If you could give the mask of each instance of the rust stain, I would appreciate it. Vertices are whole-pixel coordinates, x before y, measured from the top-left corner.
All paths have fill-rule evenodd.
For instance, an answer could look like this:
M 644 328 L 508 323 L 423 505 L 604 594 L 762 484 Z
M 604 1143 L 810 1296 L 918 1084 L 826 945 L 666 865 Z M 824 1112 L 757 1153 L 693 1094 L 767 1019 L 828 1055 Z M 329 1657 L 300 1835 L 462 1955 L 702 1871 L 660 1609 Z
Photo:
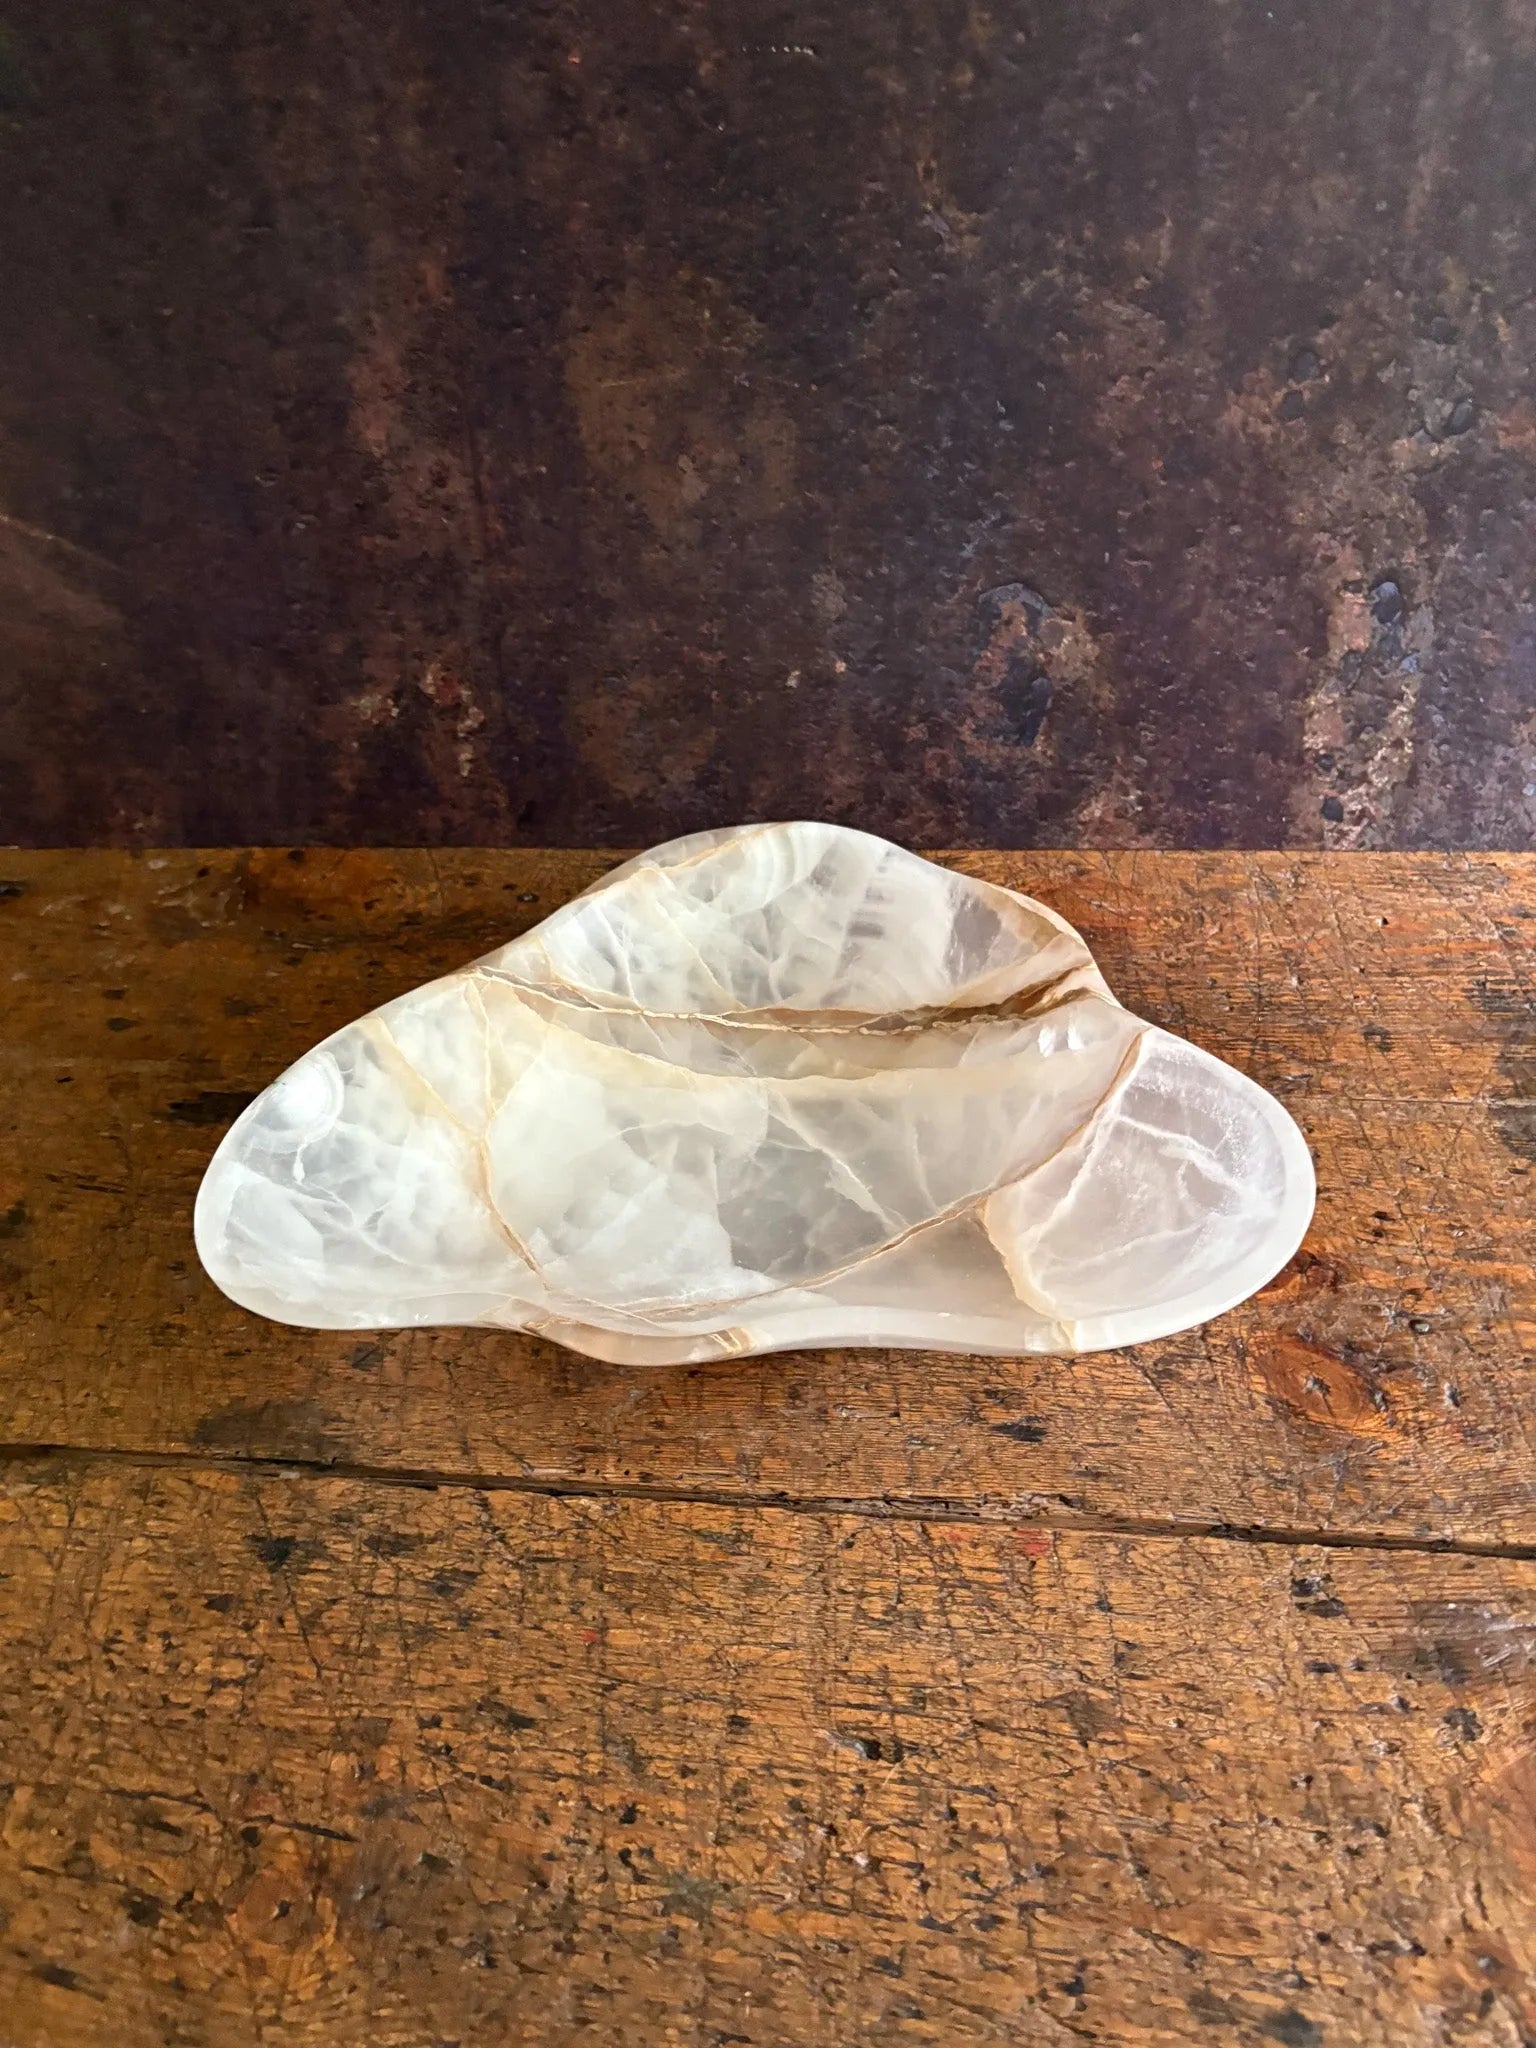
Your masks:
M 762 329 L 711 281 L 682 272 L 665 291 L 648 291 L 631 282 L 616 302 L 580 325 L 565 354 L 566 374 L 586 456 L 594 469 L 642 507 L 657 537 L 670 546 L 698 549 L 711 522 L 774 517 L 795 485 L 795 428 L 788 415 L 754 393 L 743 399 L 740 391 L 761 351 Z
M 1526 11 L 1453 7 L 1394 37 L 1368 11 L 1165 8 L 1122 37 L 1080 15 L 1028 26 L 981 6 L 921 21 L 809 0 L 791 30 L 750 34 L 723 8 L 494 11 L 382 6 L 363 17 L 296 0 L 277 36 L 251 13 L 158 39 L 100 0 L 16 26 L 0 138 L 29 179 L 5 339 L 7 517 L 0 534 L 0 818 L 17 841 L 636 843 L 720 818 L 823 813 L 933 844 L 1393 846 L 1536 844 L 1536 575 L 1527 536 L 1536 479 L 1536 254 L 1507 224 L 1529 160 Z M 978 600 L 1016 583 L 1046 600 L 1032 624 Z
M 686 798 L 717 743 L 709 726 L 690 718 L 688 702 L 667 678 L 617 675 L 603 678 L 597 688 L 584 692 L 568 713 L 579 760 L 621 796 L 638 805 L 661 798 L 671 802 Z

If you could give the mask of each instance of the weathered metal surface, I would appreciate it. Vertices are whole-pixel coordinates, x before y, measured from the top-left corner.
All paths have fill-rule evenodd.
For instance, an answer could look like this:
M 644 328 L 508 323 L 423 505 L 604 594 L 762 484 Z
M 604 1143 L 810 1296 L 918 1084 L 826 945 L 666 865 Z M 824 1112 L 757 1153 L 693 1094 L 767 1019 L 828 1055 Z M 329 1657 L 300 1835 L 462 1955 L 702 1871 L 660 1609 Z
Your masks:
M 1536 121 L 1536 0 L 1035 3 L 385 0 L 364 9 L 306 0 L 59 0 L 0 37 L 0 155 L 8 188 L 0 349 L 0 839 L 640 842 L 721 818 L 817 812 L 926 843 L 1528 845 L 1536 838 Z

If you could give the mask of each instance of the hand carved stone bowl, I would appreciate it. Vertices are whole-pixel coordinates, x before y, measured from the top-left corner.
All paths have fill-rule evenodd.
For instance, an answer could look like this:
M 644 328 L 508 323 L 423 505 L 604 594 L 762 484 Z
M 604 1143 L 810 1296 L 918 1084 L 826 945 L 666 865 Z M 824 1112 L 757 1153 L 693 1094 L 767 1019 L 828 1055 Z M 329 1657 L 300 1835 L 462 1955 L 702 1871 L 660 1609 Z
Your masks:
M 888 1345 L 986 1353 L 1073 1352 L 1138 1342 L 1198 1324 L 1245 1299 L 1293 1256 L 1313 1211 L 1314 1175 L 1304 1139 L 1280 1104 L 1233 1068 L 1120 1006 L 1077 932 L 1039 902 L 948 871 L 861 831 L 800 822 L 695 834 L 633 859 L 517 941 L 350 1024 L 300 1059 L 241 1116 L 218 1149 L 196 1201 L 196 1246 L 211 1277 L 238 1304 L 292 1325 L 355 1329 L 467 1323 L 530 1330 L 604 1360 L 667 1363 L 790 1347 Z

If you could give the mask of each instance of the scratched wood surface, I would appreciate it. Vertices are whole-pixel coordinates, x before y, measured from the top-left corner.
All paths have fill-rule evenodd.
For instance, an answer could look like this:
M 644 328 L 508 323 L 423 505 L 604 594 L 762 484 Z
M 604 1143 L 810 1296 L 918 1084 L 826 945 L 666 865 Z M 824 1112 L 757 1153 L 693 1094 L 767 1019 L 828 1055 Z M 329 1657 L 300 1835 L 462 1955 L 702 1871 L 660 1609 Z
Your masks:
M 7 2042 L 232 2044 L 691 2043 L 807 2048 L 888 2038 L 938 2048 L 1026 2043 L 1524 2044 L 1536 2025 L 1532 1758 L 1510 1674 L 1536 1651 L 1536 1564 L 1056 1531 L 680 1502 L 593 1500 L 174 1468 L 16 1468 L 5 1499 L 0 1618 L 17 1671 L 0 1698 L 8 1795 L 2 1844 Z
M 288 1060 L 336 1024 L 537 920 L 616 857 L 594 853 L 0 854 L 0 1993 L 3 2048 L 520 2043 L 850 2048 L 877 2035 L 918 2043 L 1527 2047 L 1536 2036 L 1536 1484 L 1532 1166 L 1536 1161 L 1536 859 L 1515 856 L 962 855 L 963 866 L 1043 895 L 1080 925 L 1132 1005 L 1234 1060 L 1288 1101 L 1318 1157 L 1320 1213 L 1301 1257 L 1257 1301 L 1195 1336 L 1076 1362 L 837 1352 L 648 1372 L 595 1365 L 499 1332 L 342 1336 L 280 1330 L 235 1311 L 199 1275 L 189 1204 L 222 1125 Z
M 763 1497 L 928 1502 L 985 1510 L 1500 1543 L 1536 1541 L 1536 1280 L 1532 1266 L 1536 1099 L 1536 858 L 1484 856 L 964 855 L 971 870 L 1035 890 L 1080 924 L 1131 1005 L 1236 1062 L 1287 1101 L 1314 1147 L 1321 1186 L 1317 1219 L 1301 1259 L 1254 1303 L 1193 1336 L 1079 1360 L 986 1361 L 899 1352 L 803 1354 L 669 1371 L 602 1366 L 506 1333 L 452 1331 L 359 1337 L 280 1329 L 233 1308 L 200 1275 L 188 1229 L 196 1184 L 224 1123 L 287 1062 L 339 1023 L 538 920 L 615 857 L 567 853 L 226 853 L 0 855 L 0 935 L 7 1056 L 0 1082 L 0 1388 L 11 1442 L 237 1455 Z

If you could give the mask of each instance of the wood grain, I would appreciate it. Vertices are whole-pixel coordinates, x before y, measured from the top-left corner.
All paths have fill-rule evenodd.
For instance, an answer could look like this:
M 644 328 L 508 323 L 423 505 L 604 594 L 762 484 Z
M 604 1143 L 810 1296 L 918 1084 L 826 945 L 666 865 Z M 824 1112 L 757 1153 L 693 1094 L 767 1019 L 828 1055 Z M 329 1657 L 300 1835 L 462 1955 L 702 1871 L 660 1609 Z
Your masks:
M 611 1368 L 505 1333 L 450 1331 L 356 1337 L 280 1329 L 233 1308 L 200 1275 L 188 1230 L 194 1188 L 224 1123 L 289 1060 L 339 1023 L 533 923 L 617 857 L 590 853 L 222 852 L 199 855 L 13 854 L 0 857 L 6 1056 L 0 1078 L 0 1388 L 9 1441 L 457 1474 L 539 1487 L 607 1488 L 1194 1529 L 1228 1526 L 1481 1547 L 1536 1544 L 1536 1329 L 1531 1170 L 1536 1157 L 1536 861 L 1533 857 L 968 854 L 965 868 L 1039 893 L 1080 924 L 1129 1003 L 1235 1062 L 1282 1096 L 1306 1130 L 1319 1164 L 1319 1216 L 1299 1260 L 1252 1304 L 1194 1335 L 1082 1360 L 986 1361 L 902 1352 L 820 1353 L 670 1370 Z
M 1494 857 L 968 854 L 964 867 L 1043 895 L 1081 925 L 1131 1004 L 1234 1060 L 1289 1102 L 1319 1159 L 1319 1219 L 1298 1261 L 1255 1301 L 1192 1337 L 1071 1362 L 840 1352 L 651 1371 L 599 1366 L 524 1338 L 460 1331 L 348 1337 L 278 1329 L 235 1310 L 199 1274 L 189 1235 L 192 1194 L 218 1134 L 251 1092 L 331 1027 L 535 922 L 616 855 L 248 852 L 0 855 L 0 1404 L 0 2043 L 12 2048 L 817 2048 L 1070 2048 L 1527 2048 L 1536 2037 L 1536 1522 L 1531 1170 L 1536 1161 L 1536 859 Z
M 1519 1698 L 1536 1661 L 1536 1565 L 1500 1560 L 1030 1530 L 667 1502 L 567 1500 L 323 1478 L 180 1471 L 88 1460 L 12 1468 L 0 1500 L 0 1744 L 1 2035 L 10 2048 L 425 2048 L 430 2044 L 843 2048 L 881 2038 L 933 2048 L 1062 2048 L 1074 2043 L 1523 2048 L 1536 2028 L 1532 1756 Z

